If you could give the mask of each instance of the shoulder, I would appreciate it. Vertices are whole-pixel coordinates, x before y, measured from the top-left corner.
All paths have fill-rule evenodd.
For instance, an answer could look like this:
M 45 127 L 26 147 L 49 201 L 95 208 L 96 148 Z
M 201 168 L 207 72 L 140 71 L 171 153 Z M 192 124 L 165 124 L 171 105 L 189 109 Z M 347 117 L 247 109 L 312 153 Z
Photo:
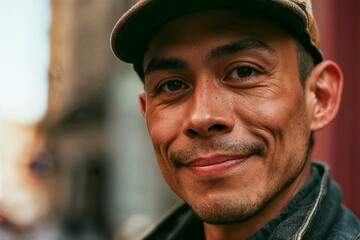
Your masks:
M 349 209 L 344 206 L 341 206 L 341 208 L 337 215 L 337 216 L 331 228 L 330 229 L 329 235 L 329 239 L 337 239 L 341 240 L 356 239 L 360 239 L 360 224 L 359 220 Z

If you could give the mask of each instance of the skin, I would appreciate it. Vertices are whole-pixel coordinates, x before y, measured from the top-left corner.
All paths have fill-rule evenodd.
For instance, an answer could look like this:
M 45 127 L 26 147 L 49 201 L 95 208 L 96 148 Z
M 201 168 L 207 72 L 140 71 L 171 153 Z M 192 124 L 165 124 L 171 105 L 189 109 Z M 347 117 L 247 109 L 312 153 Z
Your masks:
M 311 167 L 308 155 L 308 145 L 311 132 L 321 129 L 333 119 L 338 108 L 341 90 L 341 73 L 337 65 L 331 62 L 324 62 L 315 67 L 304 88 L 300 83 L 297 64 L 295 40 L 274 22 L 259 15 L 230 10 L 196 12 L 176 19 L 161 28 L 151 40 L 144 58 L 145 79 L 145 91 L 140 94 L 141 111 L 146 121 L 159 167 L 166 182 L 194 211 L 204 222 L 205 239 L 246 239 L 282 211 L 288 202 L 304 184 L 311 174 Z

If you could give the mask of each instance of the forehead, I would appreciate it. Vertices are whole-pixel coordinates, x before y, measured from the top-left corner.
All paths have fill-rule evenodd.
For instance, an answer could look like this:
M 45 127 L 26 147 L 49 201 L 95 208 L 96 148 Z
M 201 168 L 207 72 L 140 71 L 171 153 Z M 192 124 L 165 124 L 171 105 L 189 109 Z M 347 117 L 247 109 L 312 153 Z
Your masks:
M 197 41 L 206 39 L 207 41 L 211 41 L 211 39 L 224 40 L 230 37 L 238 38 L 245 37 L 256 38 L 271 42 L 282 41 L 285 39 L 289 40 L 290 39 L 294 42 L 292 37 L 276 22 L 268 17 L 257 13 L 242 10 L 220 9 L 216 10 L 210 10 L 192 13 L 184 16 L 179 17 L 169 22 L 157 31 L 150 40 L 145 56 L 156 54 L 157 51 L 167 46 L 177 46 L 187 44 L 192 44 Z

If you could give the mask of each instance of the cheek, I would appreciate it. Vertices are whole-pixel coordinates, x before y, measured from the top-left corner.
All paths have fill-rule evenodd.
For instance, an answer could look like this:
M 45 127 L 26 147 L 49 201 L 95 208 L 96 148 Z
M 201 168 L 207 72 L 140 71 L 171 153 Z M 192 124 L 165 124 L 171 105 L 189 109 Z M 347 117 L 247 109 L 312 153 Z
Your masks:
M 282 162 L 283 166 L 288 166 L 289 172 L 292 167 L 287 164 L 294 164 L 294 168 L 296 166 L 295 162 L 301 163 L 305 158 L 310 132 L 309 125 L 306 114 L 306 108 L 304 99 L 300 96 L 297 98 L 290 98 L 286 101 L 279 103 L 277 108 L 272 110 L 268 110 L 263 118 L 264 119 L 269 119 L 268 124 L 275 150 L 275 158 Z
M 178 133 L 178 128 L 174 127 L 173 121 L 170 117 L 162 116 L 159 112 L 150 116 L 152 117 L 147 117 L 146 120 L 148 130 L 150 138 L 151 139 L 158 165 L 162 174 L 167 182 L 169 171 L 172 171 L 172 166 L 168 159 L 168 155 L 169 149 L 171 145 L 176 137 Z
M 295 92 L 295 91 L 290 94 L 289 93 L 285 94 L 280 98 L 273 100 L 264 102 L 260 107 L 259 111 L 261 116 L 259 119 L 262 120 L 267 121 L 269 126 L 275 131 L 279 131 L 286 130 L 293 127 L 297 127 L 293 125 L 297 123 L 298 125 L 299 121 L 303 122 L 305 113 L 305 100 L 301 92 Z
M 155 154 L 158 166 L 161 174 L 163 178 L 170 188 L 175 192 L 179 194 L 183 188 L 176 171 L 176 168 L 169 162 L 168 158 L 164 158 L 163 154 L 155 150 Z
M 244 123 L 245 125 L 250 126 L 251 130 L 258 132 L 259 130 L 259 134 L 262 135 L 261 133 L 268 135 L 275 136 L 279 135 L 285 130 L 289 127 L 289 123 L 291 122 L 291 117 L 292 119 L 297 112 L 291 109 L 287 109 L 287 106 L 281 103 L 277 104 L 265 102 L 266 103 L 259 104 L 256 108 L 255 105 L 248 105 L 253 107 L 247 111 L 242 110 L 238 115 L 244 115 L 240 118 Z
M 170 121 L 166 121 L 163 119 L 152 119 L 154 120 L 147 121 L 147 126 L 149 135 L 156 152 L 160 152 L 163 154 L 167 153 L 163 151 L 168 148 L 167 147 L 170 143 L 174 137 L 176 133 L 175 128 L 168 122 Z
M 252 106 L 247 109 L 246 113 L 242 113 L 244 121 L 246 121 L 246 125 L 249 126 L 250 130 L 259 136 L 261 136 L 269 146 L 273 154 L 287 154 L 293 151 L 292 149 L 298 142 L 302 145 L 304 141 L 307 141 L 309 123 L 306 116 L 306 111 L 305 100 L 301 90 L 297 91 L 290 91 L 270 100 L 266 99 L 251 103 L 245 103 L 244 106 Z M 282 149 L 281 151 L 275 153 L 276 149 Z
M 151 114 L 146 115 L 146 121 L 148 129 L 149 134 L 152 142 L 158 166 L 162 175 L 164 179 L 170 187 L 176 192 L 181 189 L 180 184 L 181 185 L 176 172 L 178 170 L 169 162 L 168 154 L 175 141 L 179 144 L 179 134 L 180 136 L 179 127 L 182 120 L 179 116 L 175 111 L 167 112 L 165 115 L 165 111 L 157 110 L 159 111 L 152 111 Z
M 150 106 L 147 110 L 145 115 L 147 127 L 148 129 L 149 135 L 155 148 L 161 148 L 163 152 L 177 137 L 181 133 L 179 132 L 181 124 L 182 124 L 184 116 L 183 112 L 181 110 L 174 108 L 163 108 L 160 106 L 156 106 L 154 107 Z

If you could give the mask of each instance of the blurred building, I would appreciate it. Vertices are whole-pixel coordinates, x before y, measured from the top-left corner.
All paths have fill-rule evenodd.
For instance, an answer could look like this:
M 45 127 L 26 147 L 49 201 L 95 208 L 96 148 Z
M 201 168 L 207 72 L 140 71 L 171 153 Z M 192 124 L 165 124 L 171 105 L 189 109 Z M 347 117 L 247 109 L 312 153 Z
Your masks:
M 67 211 L 70 224 L 78 226 L 81 219 L 92 217 L 92 225 L 104 225 L 104 231 L 116 234 L 119 239 L 131 239 L 155 222 L 178 200 L 163 181 L 159 173 L 147 132 L 139 110 L 137 96 L 142 88 L 141 82 L 137 79 L 130 66 L 122 63 L 115 58 L 109 46 L 109 39 L 112 28 L 122 12 L 130 6 L 133 2 L 122 0 L 94 1 L 52 0 L 51 46 L 51 56 L 49 76 L 49 102 L 48 119 L 54 125 L 53 146 L 54 155 L 69 168 L 70 185 L 77 184 L 82 181 L 84 185 L 74 185 L 68 195 Z M 95 187 L 85 185 L 99 183 L 97 190 L 75 194 L 81 188 Z M 95 180 L 91 181 L 95 169 L 97 173 Z M 92 172 L 85 172 L 90 165 Z M 87 206 L 89 201 L 94 201 L 91 206 Z

